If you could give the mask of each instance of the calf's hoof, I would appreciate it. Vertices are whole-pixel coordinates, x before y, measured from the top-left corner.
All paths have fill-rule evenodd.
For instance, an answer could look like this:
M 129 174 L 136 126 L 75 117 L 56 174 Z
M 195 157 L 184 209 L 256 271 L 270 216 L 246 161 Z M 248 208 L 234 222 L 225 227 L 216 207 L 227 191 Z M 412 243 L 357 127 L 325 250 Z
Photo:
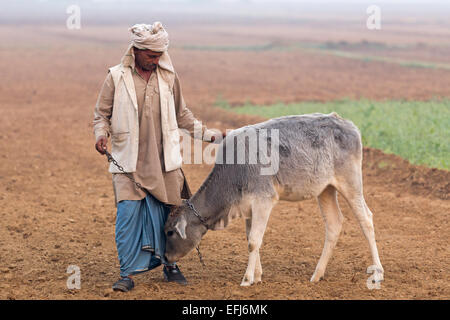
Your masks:
M 248 287 L 246 286 L 251 286 L 254 282 L 254 281 L 249 279 L 249 277 L 245 276 L 244 277 L 240 285 L 243 286 Z
M 242 281 L 240 285 L 240 286 L 244 287 L 248 287 L 252 285 L 253 283 L 246 281 L 248 282 Z
M 373 274 L 372 279 L 374 283 L 380 283 L 384 281 L 384 270 L 380 268 L 376 268 L 373 272 Z M 369 271 L 366 273 L 370 273 Z
M 323 275 L 321 275 L 315 272 L 312 276 L 310 280 L 310 282 L 317 282 L 321 280 L 322 278 L 323 280 Z

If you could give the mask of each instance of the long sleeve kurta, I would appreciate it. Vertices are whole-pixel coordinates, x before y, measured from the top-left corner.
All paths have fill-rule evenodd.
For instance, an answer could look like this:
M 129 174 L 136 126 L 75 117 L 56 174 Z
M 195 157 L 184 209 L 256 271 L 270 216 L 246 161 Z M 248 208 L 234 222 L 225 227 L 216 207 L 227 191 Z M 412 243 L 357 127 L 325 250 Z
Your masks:
M 128 173 L 150 193 L 164 204 L 181 205 L 181 198 L 188 198 L 191 194 L 184 175 L 181 169 L 165 172 L 164 165 L 160 108 L 160 100 L 158 82 L 156 71 L 152 73 L 147 83 L 139 74 L 133 66 L 132 72 L 138 106 L 139 134 L 138 156 L 136 172 Z M 113 173 L 112 178 L 116 204 L 122 200 L 140 200 L 147 196 L 145 192 L 137 187 L 125 174 Z M 187 108 L 182 95 L 181 86 L 177 75 L 175 73 L 175 80 L 173 90 L 178 126 L 189 131 L 192 137 L 194 130 L 194 124 L 196 120 L 191 111 Z M 111 119 L 114 95 L 114 84 L 111 74 L 108 73 L 98 98 L 95 110 L 96 117 L 101 117 L 105 119 Z M 207 130 L 206 126 L 202 125 L 202 134 Z

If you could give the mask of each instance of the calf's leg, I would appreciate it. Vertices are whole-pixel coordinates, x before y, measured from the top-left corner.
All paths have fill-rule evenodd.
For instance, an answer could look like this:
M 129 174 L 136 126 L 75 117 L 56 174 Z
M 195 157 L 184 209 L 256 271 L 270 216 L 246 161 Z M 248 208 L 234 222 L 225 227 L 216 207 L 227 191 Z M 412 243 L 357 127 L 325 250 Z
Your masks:
M 260 260 L 259 250 L 257 250 L 257 255 L 255 268 L 254 275 L 254 283 L 256 283 L 261 282 L 262 276 L 262 268 Z M 249 235 L 251 228 L 251 224 L 252 220 L 251 217 L 247 219 L 246 220 L 246 232 L 247 242 L 249 239 Z
M 362 184 L 362 174 L 360 168 L 359 170 L 355 169 L 356 173 L 352 176 L 347 177 L 346 181 L 337 186 L 338 191 L 345 197 L 349 205 L 356 217 L 359 223 L 364 235 L 368 242 L 372 257 L 375 272 L 373 278 L 374 281 L 379 282 L 383 280 L 384 276 L 383 277 L 384 272 L 379 256 L 375 239 L 375 234 L 373 222 L 373 215 L 366 203 L 363 195 Z
M 262 243 L 263 237 L 271 211 L 274 205 L 273 199 L 264 199 L 258 198 L 253 201 L 251 208 L 252 211 L 251 216 L 250 229 L 248 232 L 248 246 L 249 256 L 248 265 L 240 286 L 249 286 L 255 282 L 255 270 L 258 264 L 260 269 L 261 268 L 259 256 L 259 249 Z
M 332 186 L 328 186 L 318 197 L 318 201 L 325 225 L 325 241 L 322 253 L 313 275 L 310 281 L 315 282 L 319 281 L 324 276 L 325 270 L 334 248 L 338 240 L 342 227 L 343 220 L 344 220 L 337 201 L 337 194 L 336 189 Z

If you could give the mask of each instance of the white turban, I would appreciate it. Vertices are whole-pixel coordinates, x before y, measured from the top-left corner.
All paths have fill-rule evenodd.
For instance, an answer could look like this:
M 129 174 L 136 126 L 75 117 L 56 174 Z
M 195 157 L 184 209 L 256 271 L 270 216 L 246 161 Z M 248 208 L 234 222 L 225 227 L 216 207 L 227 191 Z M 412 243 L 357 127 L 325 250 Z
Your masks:
M 158 52 L 163 52 L 159 60 L 158 64 L 161 69 L 161 73 L 164 78 L 172 88 L 175 77 L 175 71 L 168 53 L 168 49 L 169 43 L 168 34 L 165 30 L 160 22 L 156 22 L 151 25 L 145 24 L 137 24 L 128 29 L 132 33 L 131 38 L 131 42 L 126 52 L 121 61 L 122 65 L 126 67 L 133 65 L 135 59 L 133 47 L 140 49 L 147 49 Z
M 132 34 L 131 38 L 133 46 L 137 47 L 139 49 L 149 49 L 153 51 L 159 52 L 163 52 L 167 51 L 169 45 L 169 41 L 168 34 L 165 30 L 160 22 L 156 22 L 151 25 L 145 24 L 137 24 L 130 28 L 129 30 Z

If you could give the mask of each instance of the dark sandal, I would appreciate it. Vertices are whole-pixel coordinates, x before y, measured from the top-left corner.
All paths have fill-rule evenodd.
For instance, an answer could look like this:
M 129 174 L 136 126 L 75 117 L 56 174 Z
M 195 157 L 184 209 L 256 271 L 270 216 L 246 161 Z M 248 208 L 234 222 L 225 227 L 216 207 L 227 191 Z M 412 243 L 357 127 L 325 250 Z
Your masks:
M 169 282 L 175 282 L 183 285 L 187 285 L 187 281 L 180 270 L 177 265 L 176 265 L 172 267 L 164 266 L 163 271 L 165 280 Z
M 134 283 L 132 279 L 128 277 L 123 277 L 115 283 L 113 284 L 112 288 L 114 291 L 118 291 L 127 292 L 133 289 L 134 287 Z

